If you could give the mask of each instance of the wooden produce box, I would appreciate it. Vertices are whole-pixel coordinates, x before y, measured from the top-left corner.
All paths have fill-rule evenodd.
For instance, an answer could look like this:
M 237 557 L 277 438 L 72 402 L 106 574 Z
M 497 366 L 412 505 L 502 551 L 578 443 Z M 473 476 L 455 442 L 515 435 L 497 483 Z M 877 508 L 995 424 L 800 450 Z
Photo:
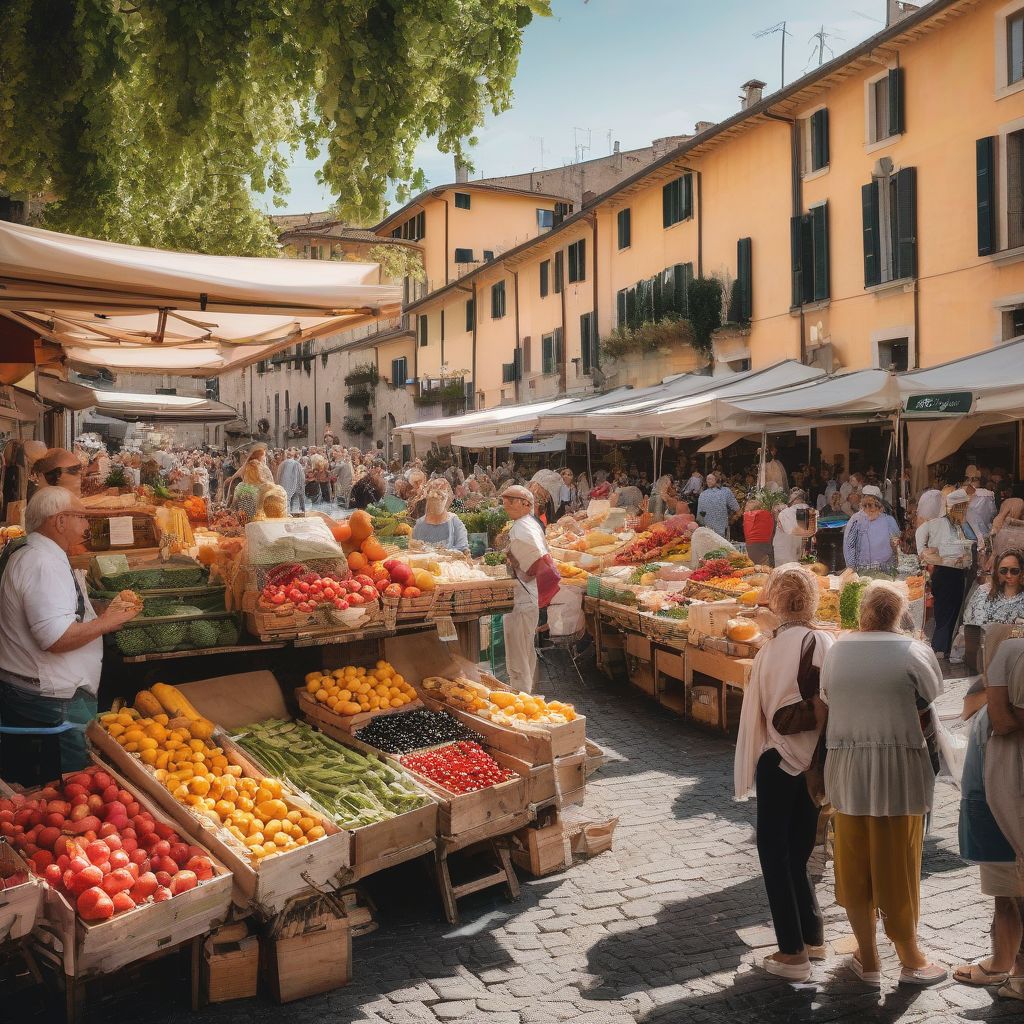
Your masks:
M 723 724 L 720 688 L 715 686 L 695 685 L 690 688 L 688 715 L 695 721 L 715 727 L 727 727 L 728 723 L 738 721 L 742 703 L 742 693 L 734 689 L 726 688 L 726 717 Z
M 362 607 L 366 613 L 362 619 L 349 626 L 342 623 L 332 621 L 327 610 L 323 608 L 313 612 L 302 612 L 292 608 L 286 613 L 264 611 L 253 608 L 245 612 L 246 629 L 253 635 L 266 642 L 289 639 L 299 639 L 311 637 L 338 637 L 337 642 L 344 642 L 346 634 L 358 635 L 368 630 L 382 626 L 384 621 L 380 602 Z M 243 608 L 253 605 L 248 592 L 243 601 Z
M 318 897 L 307 902 L 315 906 L 310 911 L 301 906 L 293 906 L 281 914 L 263 943 L 266 973 L 272 994 L 277 1002 L 284 1003 L 329 991 L 351 982 L 351 929 L 341 904 L 335 912 Z
M 205 1003 L 217 1003 L 256 996 L 258 989 L 260 958 L 259 936 L 248 934 L 246 923 L 242 922 L 219 930 L 208 937 L 204 944 L 201 966 L 201 991 Z
M 232 874 L 215 849 L 195 836 L 191 836 L 194 842 L 208 850 L 215 874 L 212 879 L 202 882 L 195 888 L 163 902 L 145 904 L 104 921 L 84 922 L 65 897 L 50 887 L 45 888 L 45 921 L 40 923 L 33 934 L 33 941 L 44 959 L 62 964 L 64 973 L 79 980 L 97 975 L 110 973 L 128 964 L 206 933 L 228 919 L 232 899 Z M 184 834 L 188 832 L 179 822 L 163 812 L 159 802 L 149 799 L 149 790 L 100 760 L 93 751 L 91 758 L 113 778 L 116 785 L 133 793 L 143 808 L 153 814 L 155 819 Z
M 691 678 L 693 673 L 698 672 L 736 686 L 745 687 L 750 675 L 753 662 L 748 658 L 736 658 L 714 650 L 704 650 L 692 644 L 687 647 L 686 656 L 686 671 Z
M 380 709 L 352 715 L 341 715 L 315 699 L 303 686 L 294 691 L 301 714 L 311 723 L 319 727 L 323 724 L 329 725 L 331 729 L 351 735 L 368 724 L 370 720 L 376 717 L 424 707 L 422 700 L 417 699 L 399 708 Z M 324 728 L 328 735 L 334 735 Z
M 556 816 L 555 821 L 537 826 L 528 826 L 515 832 L 511 837 L 512 847 L 511 856 L 514 863 L 534 877 L 542 877 L 572 867 L 573 862 L 570 841 L 564 830 L 561 820 Z
M 657 694 L 656 679 L 653 662 L 653 649 L 651 640 L 647 637 L 631 633 L 627 633 L 625 645 L 627 671 L 630 682 L 639 689 L 651 696 Z
M 45 883 L 31 873 L 27 863 L 17 851 L 5 841 L 0 840 L 0 878 L 23 871 L 29 876 L 24 883 L 8 888 L 0 888 L 0 944 L 20 939 L 31 933 L 36 924 L 43 906 Z
M 431 792 L 423 788 L 424 795 L 431 799 L 429 804 L 381 822 L 344 832 L 349 838 L 347 864 L 351 869 L 350 882 L 430 852 L 435 846 L 438 833 L 438 808 Z M 271 672 L 258 672 L 184 684 L 179 688 L 200 712 L 230 730 L 270 718 L 291 719 L 278 682 Z M 228 744 L 240 763 L 252 764 L 252 759 L 230 740 L 220 737 L 220 741 Z M 327 736 L 337 741 L 340 737 L 306 714 L 307 720 Z M 341 718 L 312 699 L 312 704 L 334 719 Z M 323 816 L 327 816 L 327 811 L 308 801 Z
M 557 791 L 554 764 L 531 765 L 527 762 L 492 748 L 488 751 L 497 763 L 515 772 L 528 780 L 528 803 L 532 805 L 548 805 L 556 801 Z
M 576 753 L 556 758 L 554 764 L 554 771 L 556 794 L 556 805 L 560 807 L 583 803 L 585 794 L 587 756 L 584 749 Z
M 181 803 L 155 778 L 151 769 L 133 755 L 128 753 L 94 720 L 86 729 L 87 738 L 103 757 L 163 809 L 166 814 L 197 843 L 211 849 L 233 872 L 235 882 L 234 897 L 238 904 L 268 918 L 279 912 L 290 898 L 309 889 L 311 884 L 336 887 L 349 863 L 349 836 L 286 787 L 282 798 L 288 806 L 320 821 L 327 835 L 306 845 L 274 855 L 257 862 L 251 858 L 247 849 L 225 828 Z M 223 747 L 230 763 L 242 764 L 244 776 L 260 779 L 264 776 L 247 760 L 243 763 L 222 731 L 218 729 L 212 742 Z M 188 690 L 190 701 L 194 691 Z

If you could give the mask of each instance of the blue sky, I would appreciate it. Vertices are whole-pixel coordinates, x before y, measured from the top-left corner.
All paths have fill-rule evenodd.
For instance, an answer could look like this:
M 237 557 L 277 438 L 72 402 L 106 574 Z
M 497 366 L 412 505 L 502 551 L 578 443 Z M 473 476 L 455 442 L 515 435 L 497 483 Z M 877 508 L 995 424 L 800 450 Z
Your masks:
M 827 43 L 838 54 L 884 27 L 885 0 L 709 0 L 553 0 L 554 17 L 534 20 L 525 33 L 512 108 L 484 123 L 473 155 L 474 177 L 514 173 L 571 162 L 578 146 L 583 159 L 606 155 L 616 139 L 624 149 L 643 147 L 656 137 L 689 132 L 697 120 L 719 121 L 738 109 L 739 85 L 752 77 L 766 81 L 770 92 L 780 83 L 780 34 L 758 39 L 753 34 L 786 19 L 786 82 L 815 66 L 818 58 L 810 37 L 824 25 Z M 283 209 L 270 212 L 304 212 L 328 209 L 333 197 L 315 180 L 316 163 L 298 156 L 289 175 L 292 190 Z M 451 157 L 438 152 L 428 138 L 418 148 L 419 163 L 433 186 L 454 180 Z

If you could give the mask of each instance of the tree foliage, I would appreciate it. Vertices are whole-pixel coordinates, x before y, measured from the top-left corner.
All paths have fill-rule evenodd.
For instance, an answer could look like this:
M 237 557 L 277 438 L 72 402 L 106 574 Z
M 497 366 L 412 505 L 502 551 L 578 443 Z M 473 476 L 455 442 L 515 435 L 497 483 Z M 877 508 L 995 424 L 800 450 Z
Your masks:
M 283 195 L 290 153 L 302 146 L 309 157 L 326 154 L 321 181 L 336 193 L 345 216 L 357 222 L 380 208 L 390 183 L 402 202 L 415 182 L 414 151 L 421 138 L 435 136 L 439 149 L 469 161 L 463 147 L 488 110 L 497 113 L 509 106 L 523 29 L 535 15 L 549 15 L 549 0 L 5 0 L 0 7 L 0 187 L 9 192 L 47 192 L 59 199 L 49 218 L 52 225 L 119 240 L 222 251 L 221 247 L 265 251 L 271 231 L 252 206 L 249 189 Z M 189 224 L 169 224 L 176 215 Z
M 723 291 L 721 282 L 712 276 L 711 278 L 696 278 L 688 283 L 688 298 L 689 318 L 694 334 L 694 347 L 702 354 L 710 356 L 712 352 L 712 333 L 722 326 L 722 297 Z

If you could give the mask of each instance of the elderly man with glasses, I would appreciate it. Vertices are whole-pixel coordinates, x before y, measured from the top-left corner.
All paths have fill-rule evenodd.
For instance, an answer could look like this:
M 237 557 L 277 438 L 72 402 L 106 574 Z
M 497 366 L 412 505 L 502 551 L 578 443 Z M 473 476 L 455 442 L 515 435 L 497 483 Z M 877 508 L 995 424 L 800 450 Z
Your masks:
M 76 495 L 81 494 L 84 471 L 82 463 L 72 452 L 62 448 L 50 448 L 33 463 L 32 472 L 37 488 L 54 487 L 61 487 Z
M 63 487 L 52 486 L 41 489 L 27 504 L 25 521 L 28 536 L 23 543 L 11 542 L 0 556 L 0 720 L 4 725 L 27 728 L 51 728 L 67 722 L 84 725 L 95 715 L 103 654 L 102 636 L 120 629 L 137 614 L 137 606 L 116 600 L 98 617 L 85 593 L 84 583 L 72 568 L 67 553 L 84 539 L 89 528 L 80 499 Z M 76 728 L 59 733 L 59 766 L 42 764 L 35 738 L 4 738 L 2 777 L 28 785 L 52 777 L 54 766 L 62 772 L 79 770 L 88 763 L 83 732 Z

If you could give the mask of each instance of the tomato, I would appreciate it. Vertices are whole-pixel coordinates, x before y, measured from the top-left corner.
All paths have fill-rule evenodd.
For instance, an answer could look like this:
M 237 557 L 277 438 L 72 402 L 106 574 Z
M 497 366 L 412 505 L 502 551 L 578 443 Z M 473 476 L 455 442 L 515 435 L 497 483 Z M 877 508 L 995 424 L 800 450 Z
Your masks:
M 346 581 L 345 585 L 347 589 L 350 593 L 358 593 L 361 588 L 361 584 L 359 584 L 355 579 L 351 579 Z
M 373 585 L 373 579 L 369 576 L 365 574 L 359 574 L 354 577 L 354 579 L 360 586 L 360 587 Z
M 298 602 L 302 601 L 304 596 L 297 588 L 293 587 L 288 590 L 287 594 L 288 598 L 294 602 Z
M 364 597 L 359 593 L 351 593 L 347 600 L 349 606 L 352 607 L 362 606 L 366 603 Z
M 384 593 L 386 596 L 395 597 L 401 597 L 403 589 L 401 585 L 397 583 L 391 583 L 385 588 Z
M 300 580 L 295 584 L 296 588 L 304 594 L 309 592 L 310 588 L 310 584 L 306 582 Z
M 285 593 L 278 592 L 270 597 L 270 603 L 277 606 L 281 605 L 286 602 L 287 599 Z
M 420 589 L 414 586 L 406 586 L 402 592 L 402 597 L 410 599 L 420 597 L 421 593 Z
M 376 600 L 378 596 L 378 591 L 372 584 L 361 586 L 360 593 L 366 602 L 372 602 Z
M 347 610 L 349 607 L 349 602 L 347 599 L 339 598 L 334 598 L 333 602 L 333 606 L 338 610 Z

